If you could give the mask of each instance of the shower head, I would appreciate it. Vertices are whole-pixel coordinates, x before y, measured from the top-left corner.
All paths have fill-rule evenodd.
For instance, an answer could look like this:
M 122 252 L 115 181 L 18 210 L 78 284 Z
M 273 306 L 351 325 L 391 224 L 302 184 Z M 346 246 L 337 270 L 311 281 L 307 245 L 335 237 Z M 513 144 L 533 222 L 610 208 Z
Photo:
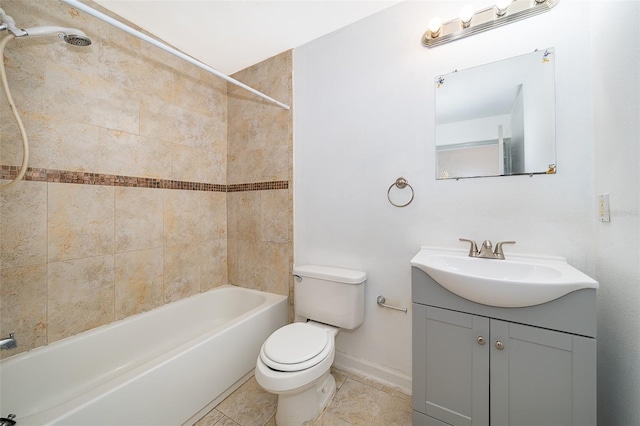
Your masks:
M 86 35 L 83 31 L 77 29 L 52 26 L 39 26 L 41 27 L 36 27 L 24 29 L 25 35 L 28 36 L 43 36 L 56 34 L 66 42 L 75 46 L 87 46 L 91 44 L 91 40 Z
M 82 46 L 80 47 L 91 45 L 91 40 L 86 35 L 78 34 L 58 34 L 62 36 L 63 40 L 69 44 L 76 46 Z

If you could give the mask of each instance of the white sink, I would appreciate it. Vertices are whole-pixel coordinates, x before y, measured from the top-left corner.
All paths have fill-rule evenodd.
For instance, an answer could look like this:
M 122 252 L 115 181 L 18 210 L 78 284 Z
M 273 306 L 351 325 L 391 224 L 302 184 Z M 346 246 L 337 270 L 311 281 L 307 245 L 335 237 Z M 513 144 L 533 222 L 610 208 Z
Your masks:
M 486 305 L 500 307 L 523 307 L 537 305 L 551 301 L 576 290 L 587 288 L 598 289 L 598 282 L 569 265 L 564 258 L 554 257 L 511 255 L 507 253 L 505 260 L 468 257 L 468 251 L 427 247 L 423 247 L 411 260 L 411 265 L 424 271 L 439 284 L 453 293 L 468 300 Z

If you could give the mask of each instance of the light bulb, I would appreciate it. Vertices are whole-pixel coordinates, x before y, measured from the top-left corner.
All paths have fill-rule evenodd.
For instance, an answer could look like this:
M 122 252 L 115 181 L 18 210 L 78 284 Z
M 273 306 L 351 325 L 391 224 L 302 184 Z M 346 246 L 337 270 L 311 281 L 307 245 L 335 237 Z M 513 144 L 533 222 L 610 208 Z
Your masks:
M 441 25 L 441 19 L 437 17 L 430 19 L 428 26 L 428 30 L 431 37 L 434 38 L 438 37 L 440 35 L 442 23 Z
M 496 3 L 496 13 L 498 16 L 502 16 L 506 13 L 508 8 L 511 3 L 511 0 L 498 0 Z
M 473 10 L 472 6 L 468 5 L 464 7 L 463 8 L 460 13 L 460 20 L 463 28 L 467 28 L 469 26 L 474 14 L 474 10 Z

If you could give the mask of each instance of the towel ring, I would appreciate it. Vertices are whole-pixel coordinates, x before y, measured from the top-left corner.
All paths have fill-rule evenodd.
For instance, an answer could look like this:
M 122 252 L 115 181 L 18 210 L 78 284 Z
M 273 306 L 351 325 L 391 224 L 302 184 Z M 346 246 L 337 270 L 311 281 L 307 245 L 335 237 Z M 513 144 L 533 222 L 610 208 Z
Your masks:
M 400 207 L 404 207 L 408 205 L 413 201 L 414 197 L 414 191 L 412 187 L 405 178 L 399 177 L 389 188 L 387 192 L 387 197 L 389 201 L 393 206 Z M 403 189 L 407 187 L 411 190 L 411 197 L 409 201 L 404 204 L 397 204 L 391 201 L 390 194 L 391 189 L 395 186 L 400 189 Z

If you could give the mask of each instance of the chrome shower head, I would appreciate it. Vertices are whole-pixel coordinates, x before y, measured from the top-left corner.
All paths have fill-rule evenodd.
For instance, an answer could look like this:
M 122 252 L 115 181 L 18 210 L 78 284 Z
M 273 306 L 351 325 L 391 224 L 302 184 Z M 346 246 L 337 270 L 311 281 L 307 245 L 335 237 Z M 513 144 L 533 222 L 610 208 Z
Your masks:
M 39 27 L 36 27 L 24 29 L 25 35 L 28 36 L 43 36 L 56 34 L 66 42 L 75 46 L 87 46 L 91 44 L 91 40 L 86 35 L 83 31 L 77 29 L 52 26 L 43 26 Z
M 69 44 L 76 46 L 86 46 L 91 45 L 91 41 L 86 35 L 74 34 L 59 34 L 62 36 L 63 40 Z

